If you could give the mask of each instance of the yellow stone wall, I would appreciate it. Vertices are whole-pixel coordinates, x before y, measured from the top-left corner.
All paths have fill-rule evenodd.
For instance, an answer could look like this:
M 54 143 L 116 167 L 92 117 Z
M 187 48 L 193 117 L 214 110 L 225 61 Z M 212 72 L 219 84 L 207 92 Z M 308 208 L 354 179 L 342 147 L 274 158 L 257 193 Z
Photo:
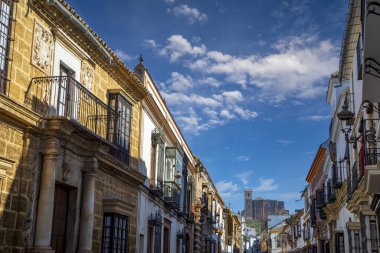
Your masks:
M 27 128 L 22 118 L 30 120 L 32 113 L 25 106 L 25 94 L 32 78 L 47 75 L 31 63 L 34 27 L 36 21 L 48 29 L 52 28 L 46 18 L 42 18 L 33 7 L 28 7 L 28 0 L 20 0 L 14 3 L 13 13 L 15 21 L 12 25 L 12 31 L 11 36 L 13 40 L 10 44 L 10 59 L 8 69 L 8 76 L 9 82 L 5 99 L 13 100 L 21 110 L 25 111 L 25 115 L 19 114 L 17 116 L 19 121 L 16 125 L 9 115 L 0 113 L 0 159 L 6 159 L 12 161 L 12 169 L 7 170 L 7 176 L 3 181 L 0 208 L 0 252 L 22 252 L 24 247 L 31 243 L 34 238 L 27 238 L 28 234 L 25 234 L 25 227 L 32 226 L 28 222 L 33 223 L 35 218 L 32 210 L 26 210 L 34 206 L 27 207 L 29 199 L 36 193 L 36 172 L 39 167 L 39 137 L 35 133 L 28 135 L 25 145 L 25 160 L 22 161 L 24 143 L 23 138 Z M 94 252 L 100 252 L 102 221 L 102 199 L 106 193 L 111 193 L 125 200 L 132 200 L 136 205 L 138 188 L 131 186 L 109 174 L 105 173 L 100 170 L 97 176 L 96 191 L 96 202 L 95 207 L 96 215 L 94 233 Z M 105 103 L 108 104 L 107 95 L 107 89 L 122 88 L 113 77 L 100 65 L 95 64 L 94 72 L 93 93 Z M 139 158 L 140 119 L 141 103 L 130 100 L 133 105 L 131 129 L 131 167 L 137 169 Z M 130 249 L 135 247 L 136 221 L 136 215 L 130 215 Z M 96 63 L 96 59 L 91 59 Z
M 129 234 L 128 238 L 129 252 L 136 252 L 132 249 L 136 249 L 136 238 L 137 220 L 136 216 L 137 208 L 138 189 L 134 187 L 131 187 L 128 183 L 123 180 L 114 177 L 110 175 L 103 171 L 101 167 L 96 177 L 95 210 L 94 230 L 93 239 L 93 252 L 101 252 L 102 239 L 103 217 L 103 200 L 109 198 L 113 196 L 117 198 L 121 201 L 128 205 L 131 210 L 128 215 L 129 219 Z

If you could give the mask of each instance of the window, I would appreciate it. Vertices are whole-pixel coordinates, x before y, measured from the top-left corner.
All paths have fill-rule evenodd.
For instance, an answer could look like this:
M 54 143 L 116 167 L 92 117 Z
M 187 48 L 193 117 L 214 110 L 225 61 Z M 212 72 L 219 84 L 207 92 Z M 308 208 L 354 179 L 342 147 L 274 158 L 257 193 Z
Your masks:
M 152 134 L 152 143 L 151 162 L 152 160 L 151 171 L 152 171 L 151 176 L 152 182 L 151 180 L 151 185 L 162 191 L 163 187 L 163 176 L 165 165 L 165 145 L 164 138 L 165 140 L 165 135 L 161 129 L 156 128 Z
M 9 47 L 12 16 L 12 0 L 0 0 L 1 7 L 0 14 L 0 93 L 6 94 L 7 78 L 7 72 L 9 56 Z
M 132 105 L 119 93 L 109 93 L 109 99 L 110 107 L 115 111 L 117 116 L 113 119 L 109 119 L 108 134 L 108 139 L 113 143 L 120 148 L 114 154 L 125 163 L 129 164 L 130 146 L 131 115 Z
M 353 241 L 351 242 L 352 246 L 352 252 L 355 253 L 361 253 L 361 248 L 360 231 L 358 230 L 352 230 Z
M 359 33 L 356 49 L 357 63 L 357 70 L 358 80 L 361 80 L 362 78 L 362 49 L 361 42 L 362 42 L 361 38 L 361 34 Z
M 154 240 L 154 253 L 160 253 L 161 251 L 161 234 L 162 226 L 160 225 L 156 225 L 154 231 L 155 231 Z
M 369 220 L 370 238 L 371 244 L 370 242 L 371 247 L 371 251 L 369 252 L 379 252 L 378 249 L 379 244 L 378 241 L 377 226 L 376 217 L 374 216 L 370 216 Z
M 103 234 L 103 240 L 102 253 L 121 253 L 128 252 L 128 240 L 129 230 L 128 217 L 126 216 L 114 213 L 104 213 Z
M 343 232 L 339 232 L 335 234 L 336 251 L 338 253 L 345 253 L 344 242 L 344 236 Z

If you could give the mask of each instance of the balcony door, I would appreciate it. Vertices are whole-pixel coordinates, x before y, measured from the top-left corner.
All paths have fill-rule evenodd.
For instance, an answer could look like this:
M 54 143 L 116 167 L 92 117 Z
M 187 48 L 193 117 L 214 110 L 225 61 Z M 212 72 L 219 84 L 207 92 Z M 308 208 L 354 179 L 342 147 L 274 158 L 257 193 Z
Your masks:
M 54 48 L 53 70 L 52 74 L 54 77 L 52 78 L 51 102 L 50 115 L 59 116 L 66 116 L 72 119 L 78 119 L 78 102 L 79 86 L 76 81 L 80 81 L 81 63 L 81 58 L 71 50 L 68 49 L 62 41 L 57 37 Z
M 57 109 L 58 116 L 72 116 L 70 115 L 69 115 L 71 107 L 70 104 L 71 99 L 73 99 L 71 95 L 71 89 L 73 85 L 70 85 L 71 78 L 70 77 L 74 78 L 75 74 L 75 72 L 62 63 L 60 65 L 59 74 L 59 78 L 56 89 L 54 89 L 54 90 L 56 94 L 54 94 L 57 98 L 56 111 Z M 74 101 L 75 99 L 76 95 L 74 94 Z

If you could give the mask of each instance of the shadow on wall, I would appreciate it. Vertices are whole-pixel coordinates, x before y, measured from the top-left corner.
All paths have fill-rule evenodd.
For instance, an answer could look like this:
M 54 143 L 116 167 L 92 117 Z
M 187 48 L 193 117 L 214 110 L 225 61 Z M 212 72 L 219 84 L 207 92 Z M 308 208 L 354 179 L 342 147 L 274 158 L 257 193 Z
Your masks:
M 36 218 L 36 206 L 38 197 L 40 173 L 41 156 L 39 152 L 39 147 L 40 139 L 34 134 L 29 132 L 29 130 L 19 128 L 12 122 L 1 116 L 0 121 L 0 171 L 5 172 L 3 178 L 0 178 L 0 190 L 1 194 L 0 211 L 0 252 L 14 252 L 20 249 L 31 247 L 34 239 L 34 222 Z

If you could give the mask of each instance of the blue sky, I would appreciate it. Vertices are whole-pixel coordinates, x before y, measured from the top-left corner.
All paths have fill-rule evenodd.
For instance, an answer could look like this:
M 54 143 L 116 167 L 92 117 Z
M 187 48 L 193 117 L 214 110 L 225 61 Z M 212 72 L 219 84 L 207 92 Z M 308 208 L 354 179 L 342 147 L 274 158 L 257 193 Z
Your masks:
M 158 85 L 177 122 L 180 126 L 192 150 L 204 163 L 227 204 L 237 211 L 243 209 L 243 188 L 252 188 L 254 196 L 284 200 L 286 208 L 292 210 L 302 207 L 302 202 L 296 202 L 305 184 L 306 175 L 318 146 L 328 138 L 328 128 L 330 121 L 329 109 L 325 101 L 328 76 L 338 69 L 340 48 L 347 6 L 347 0 L 193 0 L 115 0 L 109 1 L 91 0 L 68 1 L 93 29 L 97 32 L 131 69 L 137 64 L 139 53 L 143 54 L 145 65 Z

